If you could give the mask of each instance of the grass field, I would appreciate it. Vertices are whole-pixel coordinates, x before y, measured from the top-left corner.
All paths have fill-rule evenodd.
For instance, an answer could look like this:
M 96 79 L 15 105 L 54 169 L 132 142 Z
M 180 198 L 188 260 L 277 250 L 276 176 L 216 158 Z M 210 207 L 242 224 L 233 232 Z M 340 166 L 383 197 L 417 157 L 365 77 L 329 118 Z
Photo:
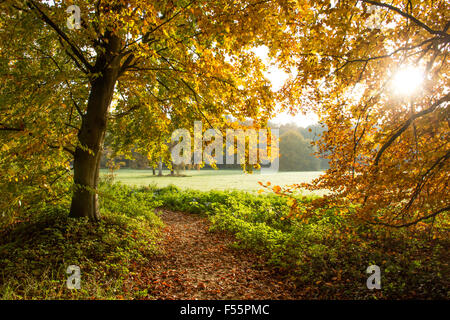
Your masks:
M 268 174 L 264 175 L 259 173 L 249 174 L 245 174 L 241 171 L 237 170 L 189 170 L 182 173 L 187 176 L 175 177 L 177 176 L 169 176 L 170 171 L 163 171 L 163 177 L 153 176 L 152 170 L 143 170 L 121 169 L 115 172 L 115 180 L 119 181 L 125 184 L 130 185 L 142 186 L 144 185 L 155 184 L 159 187 L 164 187 L 172 184 L 177 186 L 182 189 L 191 189 L 203 191 L 216 190 L 229 190 L 233 189 L 251 192 L 255 192 L 261 188 L 257 181 L 266 182 L 270 181 L 272 184 L 281 185 L 286 185 L 303 182 L 308 182 L 319 176 L 323 172 L 281 172 L 274 174 Z M 104 175 L 108 172 L 105 168 L 100 174 Z

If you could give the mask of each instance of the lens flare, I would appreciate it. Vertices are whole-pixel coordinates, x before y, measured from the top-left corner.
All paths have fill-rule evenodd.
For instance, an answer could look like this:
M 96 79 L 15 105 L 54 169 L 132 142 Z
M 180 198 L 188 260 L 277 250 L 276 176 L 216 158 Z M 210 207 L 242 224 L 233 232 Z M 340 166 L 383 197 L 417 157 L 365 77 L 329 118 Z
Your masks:
M 394 76 L 393 79 L 393 87 L 395 91 L 399 94 L 404 95 L 410 95 L 414 93 L 421 85 L 424 79 L 423 73 L 420 69 L 411 67 L 399 70 Z

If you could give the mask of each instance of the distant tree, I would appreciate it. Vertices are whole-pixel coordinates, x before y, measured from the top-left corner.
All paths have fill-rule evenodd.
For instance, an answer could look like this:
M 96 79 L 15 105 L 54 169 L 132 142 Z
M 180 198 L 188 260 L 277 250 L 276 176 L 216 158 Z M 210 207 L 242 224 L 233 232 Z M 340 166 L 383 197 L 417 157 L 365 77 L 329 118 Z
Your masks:
M 304 139 L 302 135 L 296 131 L 292 130 L 285 133 L 280 137 L 279 147 L 280 157 L 280 171 L 316 171 L 320 169 L 320 160 L 313 155 L 314 149 L 308 140 Z

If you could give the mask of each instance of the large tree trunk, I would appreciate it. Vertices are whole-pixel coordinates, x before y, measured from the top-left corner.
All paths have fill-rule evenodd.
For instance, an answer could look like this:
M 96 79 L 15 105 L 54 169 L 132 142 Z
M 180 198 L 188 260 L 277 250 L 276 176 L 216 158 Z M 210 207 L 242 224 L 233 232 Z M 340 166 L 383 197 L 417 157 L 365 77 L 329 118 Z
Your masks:
M 110 36 L 109 47 L 107 53 L 98 55 L 95 68 L 101 72 L 101 75 L 91 81 L 91 89 L 87 106 L 87 110 L 82 119 L 81 128 L 78 135 L 79 144 L 76 148 L 74 158 L 74 188 L 70 212 L 70 217 L 87 217 L 94 222 L 100 219 L 97 189 L 99 177 L 100 162 L 102 150 L 106 129 L 108 111 L 113 95 L 120 68 L 120 60 L 115 53 L 120 49 L 120 40 L 116 37 Z

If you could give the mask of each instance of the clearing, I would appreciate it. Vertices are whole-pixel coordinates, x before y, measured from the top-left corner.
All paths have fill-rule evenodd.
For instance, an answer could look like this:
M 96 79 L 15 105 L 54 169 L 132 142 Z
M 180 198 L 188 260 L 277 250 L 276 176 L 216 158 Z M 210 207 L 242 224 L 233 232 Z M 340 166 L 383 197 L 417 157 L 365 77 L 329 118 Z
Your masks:
M 238 190 L 250 192 L 257 192 L 261 187 L 257 181 L 265 182 L 269 181 L 274 185 L 287 185 L 296 183 L 309 182 L 318 177 L 324 172 L 320 171 L 292 172 L 279 172 L 272 174 L 262 174 L 258 172 L 251 174 L 246 174 L 239 170 L 214 170 L 210 169 L 196 170 L 187 170 L 182 172 L 183 176 L 169 176 L 170 171 L 164 170 L 163 177 L 153 176 L 152 170 L 126 169 L 121 169 L 114 172 L 116 180 L 128 185 L 145 186 L 150 184 L 154 184 L 161 188 L 165 187 L 172 184 L 182 189 L 192 189 L 201 191 L 220 190 Z M 108 173 L 108 169 L 101 169 L 101 176 Z M 313 193 L 320 195 L 324 192 L 318 191 Z

